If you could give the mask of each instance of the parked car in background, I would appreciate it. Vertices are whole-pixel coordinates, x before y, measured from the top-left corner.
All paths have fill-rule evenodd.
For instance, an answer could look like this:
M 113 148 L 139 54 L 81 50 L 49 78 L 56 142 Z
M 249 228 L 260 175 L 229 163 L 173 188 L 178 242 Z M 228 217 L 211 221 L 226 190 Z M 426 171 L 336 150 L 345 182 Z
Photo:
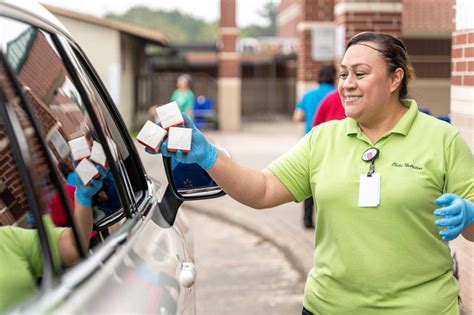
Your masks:
M 196 273 L 193 263 L 192 241 L 189 229 L 178 210 L 183 201 L 216 197 L 224 193 L 202 170 L 195 166 L 185 167 L 166 159 L 164 164 L 170 183 L 158 183 L 146 175 L 133 143 L 117 109 L 84 53 L 64 27 L 38 3 L 31 1 L 0 1 L 0 231 L 14 231 L 27 236 L 28 248 L 22 238 L 2 238 L 7 233 L 0 233 L 0 268 L 4 268 L 0 276 L 0 297 L 14 296 L 9 300 L 0 298 L 0 312 L 25 313 L 57 313 L 108 314 L 125 313 L 194 314 L 194 284 Z M 78 223 L 73 214 L 74 192 L 78 184 L 77 162 L 72 155 L 70 141 L 85 136 L 88 147 L 99 143 L 106 157 L 108 174 L 100 190 L 92 197 L 93 229 L 90 235 L 90 246 L 81 251 Z M 67 227 L 72 233 L 81 257 L 71 266 L 56 265 L 57 246 L 52 240 L 48 224 L 52 219 L 57 232 L 59 226 Z M 22 260 L 21 265 L 9 265 L 9 254 L 33 257 L 39 261 Z M 178 180 L 194 177 L 204 184 L 198 187 L 179 185 Z M 20 268 L 32 273 L 27 277 L 19 277 Z M 169 185 L 164 189 L 158 189 L 160 185 Z M 8 250 L 3 250 L 6 244 L 11 245 Z

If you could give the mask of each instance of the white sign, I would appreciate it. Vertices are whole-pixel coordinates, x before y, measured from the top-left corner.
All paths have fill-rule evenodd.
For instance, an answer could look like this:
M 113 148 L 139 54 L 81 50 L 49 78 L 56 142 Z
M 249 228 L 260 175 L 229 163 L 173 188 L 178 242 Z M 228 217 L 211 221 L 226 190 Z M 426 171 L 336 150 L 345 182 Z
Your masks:
M 456 29 L 457 31 L 464 30 L 473 30 L 474 28 L 474 20 L 472 16 L 474 11 L 474 1 L 470 0 L 457 0 L 456 5 Z
M 335 27 L 332 25 L 319 25 L 312 28 L 312 59 L 316 61 L 332 61 L 335 57 Z
M 335 54 L 336 58 L 342 58 L 345 52 L 346 40 L 345 41 L 346 31 L 345 26 L 340 25 L 342 26 L 337 26 L 335 29 Z
M 61 158 L 62 159 L 66 158 L 69 155 L 70 151 L 69 147 L 66 141 L 57 128 L 55 127 L 54 129 L 50 131 L 49 138 L 49 139 L 53 145 L 53 146 L 58 154 Z

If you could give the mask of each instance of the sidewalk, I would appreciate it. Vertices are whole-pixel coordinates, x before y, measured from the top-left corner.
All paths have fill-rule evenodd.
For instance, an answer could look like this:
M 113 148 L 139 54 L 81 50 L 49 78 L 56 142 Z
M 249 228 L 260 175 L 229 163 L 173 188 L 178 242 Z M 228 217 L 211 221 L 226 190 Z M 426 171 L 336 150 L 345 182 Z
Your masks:
M 214 217 L 236 225 L 258 235 L 264 239 L 272 243 L 283 252 L 300 275 L 302 280 L 306 280 L 306 275 L 312 265 L 314 245 L 314 230 L 306 230 L 303 226 L 302 219 L 303 213 L 302 204 L 291 203 L 264 210 L 256 210 L 238 203 L 228 196 L 209 200 L 185 202 L 182 207 L 185 211 L 194 211 Z M 210 131 L 205 133 L 209 140 L 230 152 L 234 160 L 245 165 L 258 169 L 262 169 L 279 156 L 291 148 L 299 139 L 303 132 L 303 125 L 297 126 L 293 121 L 280 119 L 269 122 L 244 122 L 240 132 L 226 132 Z

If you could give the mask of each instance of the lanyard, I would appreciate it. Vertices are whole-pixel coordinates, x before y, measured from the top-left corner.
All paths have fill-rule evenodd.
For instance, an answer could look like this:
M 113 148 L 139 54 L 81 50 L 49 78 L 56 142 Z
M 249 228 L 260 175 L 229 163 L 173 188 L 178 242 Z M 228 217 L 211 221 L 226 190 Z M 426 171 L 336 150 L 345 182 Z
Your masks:
M 367 175 L 368 177 L 372 177 L 372 175 L 375 171 L 375 167 L 374 165 L 375 159 L 379 156 L 379 152 L 380 152 L 377 148 L 373 147 L 371 147 L 364 151 L 364 152 L 361 157 L 363 161 L 368 162 L 370 162 L 370 166 L 369 171 Z

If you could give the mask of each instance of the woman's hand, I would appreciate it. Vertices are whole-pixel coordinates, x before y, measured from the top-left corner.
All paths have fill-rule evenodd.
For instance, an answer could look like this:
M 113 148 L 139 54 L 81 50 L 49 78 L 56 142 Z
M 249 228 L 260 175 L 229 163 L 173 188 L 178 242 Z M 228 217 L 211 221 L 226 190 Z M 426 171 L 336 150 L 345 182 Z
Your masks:
M 92 198 L 101 188 L 103 184 L 103 179 L 108 176 L 109 171 L 104 169 L 102 166 L 96 165 L 97 168 L 100 174 L 100 177 L 96 179 L 92 179 L 88 185 L 83 184 L 81 179 L 78 176 L 78 183 L 76 187 L 75 196 L 75 200 L 82 204 L 84 206 L 92 206 Z
M 443 207 L 436 210 L 434 214 L 438 216 L 445 216 L 445 218 L 438 220 L 434 223 L 438 226 L 445 226 L 448 228 L 441 231 L 439 233 L 443 240 L 448 241 L 457 238 L 462 231 L 474 221 L 474 206 L 472 202 L 451 193 L 447 193 L 438 198 L 435 203 Z
M 167 149 L 168 142 L 166 139 L 162 144 L 159 152 L 168 157 L 172 157 L 178 161 L 186 164 L 197 163 L 202 168 L 206 170 L 210 169 L 214 164 L 217 158 L 218 149 L 213 145 L 209 143 L 205 137 L 194 124 L 190 118 L 184 113 L 182 113 L 187 127 L 192 129 L 192 136 L 191 151 L 188 153 L 184 153 L 180 150 L 173 152 L 169 152 Z M 158 154 L 146 148 L 145 151 L 151 154 Z

